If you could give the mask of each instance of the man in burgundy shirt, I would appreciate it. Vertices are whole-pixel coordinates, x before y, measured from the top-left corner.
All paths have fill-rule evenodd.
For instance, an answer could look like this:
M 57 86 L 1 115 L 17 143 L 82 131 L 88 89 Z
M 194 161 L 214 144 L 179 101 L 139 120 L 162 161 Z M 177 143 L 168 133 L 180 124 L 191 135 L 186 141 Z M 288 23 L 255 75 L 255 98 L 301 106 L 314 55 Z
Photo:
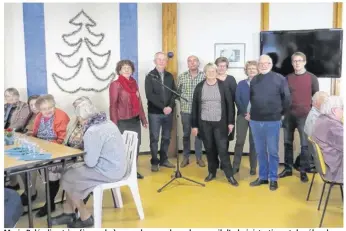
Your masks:
M 306 61 L 306 56 L 301 52 L 296 52 L 291 56 L 292 65 L 294 69 L 294 73 L 289 74 L 287 77 L 288 84 L 290 89 L 292 102 L 289 112 L 285 116 L 285 120 L 286 126 L 284 134 L 285 158 L 285 168 L 279 175 L 280 179 L 287 176 L 292 176 L 294 132 L 297 127 L 299 133 L 301 146 L 300 165 L 300 178 L 302 182 L 308 182 L 308 178 L 306 172 L 309 168 L 309 157 L 307 136 L 304 132 L 304 127 L 307 116 L 311 108 L 312 102 L 312 97 L 319 89 L 319 84 L 316 76 L 305 69 Z

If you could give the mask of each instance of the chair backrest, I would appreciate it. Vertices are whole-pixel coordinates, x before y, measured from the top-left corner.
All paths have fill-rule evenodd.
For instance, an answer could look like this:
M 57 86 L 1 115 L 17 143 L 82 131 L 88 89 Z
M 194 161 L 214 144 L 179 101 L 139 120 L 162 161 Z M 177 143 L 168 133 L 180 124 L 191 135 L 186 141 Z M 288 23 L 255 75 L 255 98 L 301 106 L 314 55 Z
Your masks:
M 127 157 L 127 161 L 128 166 L 127 171 L 124 177 L 125 178 L 127 178 L 132 175 L 136 175 L 134 176 L 137 177 L 137 167 L 136 162 L 137 158 L 138 134 L 135 132 L 125 130 L 122 135 L 124 142 L 125 146 L 125 150 Z
M 323 177 L 325 176 L 327 169 L 327 167 L 324 160 L 323 154 L 318 144 L 310 137 L 308 137 L 308 143 L 309 149 L 312 152 L 315 165 L 317 172 Z

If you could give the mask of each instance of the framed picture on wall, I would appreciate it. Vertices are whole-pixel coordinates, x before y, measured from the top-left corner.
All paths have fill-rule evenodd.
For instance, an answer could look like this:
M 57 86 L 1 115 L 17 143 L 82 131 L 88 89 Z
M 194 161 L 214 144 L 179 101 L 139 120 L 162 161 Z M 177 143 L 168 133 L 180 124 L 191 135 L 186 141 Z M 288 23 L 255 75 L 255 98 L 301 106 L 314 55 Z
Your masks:
M 214 46 L 215 54 L 215 59 L 219 57 L 225 57 L 228 59 L 229 63 L 229 68 L 244 68 L 245 62 L 245 43 L 215 43 L 215 48 Z

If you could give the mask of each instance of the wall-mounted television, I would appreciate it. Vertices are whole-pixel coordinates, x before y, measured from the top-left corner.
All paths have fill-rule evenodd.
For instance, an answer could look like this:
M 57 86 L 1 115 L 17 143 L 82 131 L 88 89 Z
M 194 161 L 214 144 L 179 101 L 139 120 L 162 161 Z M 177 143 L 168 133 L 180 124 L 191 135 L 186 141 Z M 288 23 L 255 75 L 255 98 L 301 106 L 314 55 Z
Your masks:
M 342 69 L 342 53 L 343 33 L 343 29 L 316 29 L 312 30 L 267 31 L 260 33 L 260 54 L 268 54 L 273 60 L 273 71 L 277 72 L 285 76 L 288 74 L 293 72 L 293 68 L 291 62 L 291 56 L 294 52 L 299 51 L 303 52 L 306 55 L 307 59 L 306 69 L 320 78 L 340 78 Z

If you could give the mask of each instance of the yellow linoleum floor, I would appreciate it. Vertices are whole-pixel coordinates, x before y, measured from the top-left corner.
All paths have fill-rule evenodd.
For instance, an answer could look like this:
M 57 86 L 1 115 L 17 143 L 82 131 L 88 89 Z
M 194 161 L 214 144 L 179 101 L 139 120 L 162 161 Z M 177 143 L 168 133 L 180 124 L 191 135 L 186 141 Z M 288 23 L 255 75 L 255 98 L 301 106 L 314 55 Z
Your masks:
M 181 179 L 176 181 L 160 193 L 156 191 L 170 179 L 174 169 L 161 168 L 157 173 L 150 172 L 150 156 L 139 156 L 139 170 L 146 178 L 138 181 L 145 215 L 145 220 L 139 220 L 136 208 L 128 188 L 122 188 L 122 192 L 124 204 L 124 208 L 113 208 L 113 201 L 110 191 L 104 192 L 103 211 L 103 228 L 110 228 L 150 228 L 181 228 L 185 227 L 194 228 L 204 228 L 219 227 L 228 228 L 232 227 L 243 228 L 253 227 L 260 228 L 279 228 L 294 227 L 307 228 L 318 227 L 322 212 L 317 210 L 318 202 L 322 188 L 322 182 L 317 175 L 309 201 L 305 200 L 310 183 L 301 183 L 299 179 L 299 173 L 295 171 L 294 176 L 279 180 L 279 189 L 275 191 L 270 191 L 267 185 L 254 188 L 249 187 L 249 183 L 257 177 L 249 175 L 249 164 L 248 157 L 243 157 L 241 171 L 235 176 L 240 185 L 236 187 L 231 186 L 225 179 L 223 172 L 218 172 L 217 179 L 206 184 L 205 188 Z M 333 187 L 323 226 L 328 227 L 343 227 L 343 205 L 339 187 Z M 196 165 L 194 154 L 190 158 L 190 165 L 182 169 L 183 176 L 202 182 L 207 174 L 207 167 L 201 168 Z M 46 227 L 46 218 L 34 218 L 35 227 Z M 23 216 L 17 224 L 18 228 L 28 226 L 27 216 Z M 38 201 L 44 201 L 44 192 L 41 186 Z M 60 203 L 53 215 L 61 214 L 62 209 Z M 88 208 L 92 210 L 92 196 L 88 203 Z M 313 174 L 309 174 L 310 181 Z

